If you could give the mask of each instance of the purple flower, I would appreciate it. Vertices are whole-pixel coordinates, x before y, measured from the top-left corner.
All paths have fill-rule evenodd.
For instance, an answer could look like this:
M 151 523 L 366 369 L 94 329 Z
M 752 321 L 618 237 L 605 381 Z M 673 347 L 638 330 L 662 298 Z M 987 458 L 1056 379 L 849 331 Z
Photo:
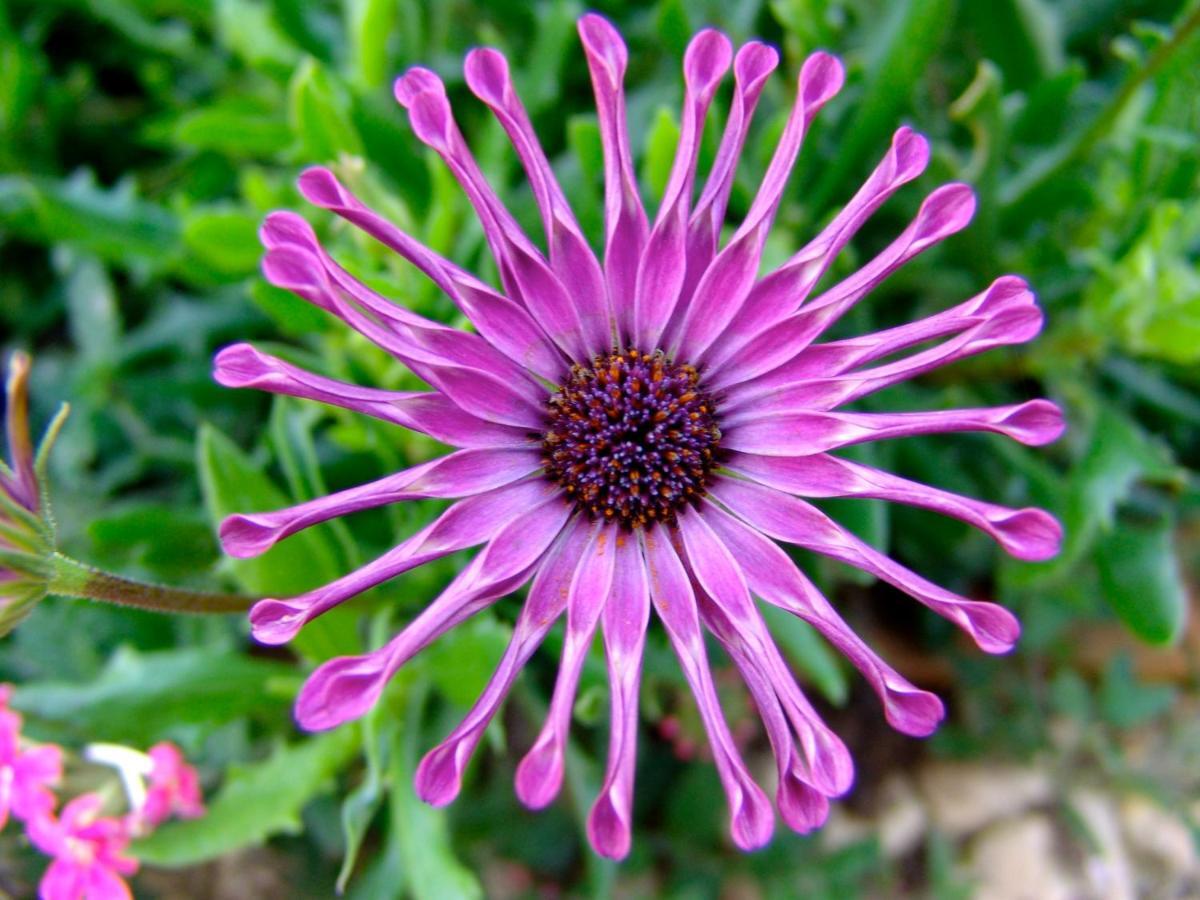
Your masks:
M 453 118 L 443 83 L 429 69 L 413 68 L 394 87 L 418 137 L 442 156 L 475 207 L 499 270 L 502 291 L 493 288 L 406 235 L 363 204 L 326 169 L 307 169 L 298 184 L 307 199 L 356 225 L 415 265 L 452 299 L 476 330 L 463 333 L 405 310 L 355 279 L 323 250 L 304 219 L 274 212 L 263 225 L 266 279 L 325 309 L 395 356 L 431 386 L 428 392 L 400 393 L 333 382 L 241 344 L 218 354 L 215 374 L 220 383 L 324 401 L 419 431 L 458 449 L 432 462 L 283 511 L 230 516 L 220 530 L 232 555 L 254 556 L 302 528 L 362 509 L 416 498 L 451 498 L 456 502 L 428 526 L 358 571 L 299 597 L 261 600 L 251 612 L 254 637 L 266 643 L 286 643 L 309 620 L 370 587 L 459 549 L 483 547 L 442 593 L 384 648 L 320 665 L 304 686 L 295 711 L 304 728 L 326 730 L 367 712 L 400 666 L 445 631 L 531 581 L 527 599 L 493 679 L 463 722 L 420 763 L 415 789 L 430 804 L 445 805 L 458 794 L 466 764 L 518 673 L 556 621 L 566 615 L 565 644 L 546 723 L 517 770 L 516 793 L 531 808 L 548 804 L 560 789 L 571 712 L 584 660 L 598 630 L 603 638 L 611 681 L 611 738 L 606 777 L 588 821 L 589 839 L 600 854 L 620 858 L 629 850 L 641 657 L 653 607 L 696 698 L 731 809 L 733 840 L 747 850 L 768 842 L 775 823 L 769 800 L 748 772 L 722 715 L 706 655 L 705 630 L 721 644 L 745 679 L 776 755 L 778 812 L 801 833 L 818 827 L 854 775 L 849 753 L 807 701 L 765 626 L 753 598 L 781 607 L 811 624 L 861 671 L 879 695 L 889 723 L 910 735 L 928 735 L 944 715 L 939 698 L 910 684 L 864 644 L 776 542 L 790 543 L 866 570 L 961 626 L 985 652 L 1006 653 L 1018 638 L 1018 621 L 999 605 L 964 598 L 931 583 L 864 543 L 808 501 L 820 497 L 875 497 L 932 509 L 978 526 L 1015 557 L 1038 561 L 1058 552 L 1061 528 L 1040 509 L 1010 509 L 925 486 L 831 454 L 854 443 L 911 435 L 990 430 L 1036 446 L 1056 439 L 1064 428 L 1060 411 L 1046 400 L 994 408 L 877 414 L 840 409 L 877 390 L 996 346 L 1028 341 L 1043 320 L 1027 284 L 1009 275 L 961 304 L 919 321 L 860 337 L 817 343 L 826 330 L 897 267 L 968 224 L 975 202 L 966 184 L 934 190 L 904 233 L 856 272 L 814 296 L 814 288 L 864 220 L 928 163 L 927 141 L 903 127 L 867 182 L 820 234 L 768 276 L 758 277 L 764 246 L 803 138 L 817 112 L 843 85 L 841 63 L 817 52 L 802 65 L 794 107 L 748 215 L 724 244 L 720 239 L 735 169 L 762 88 L 779 61 L 774 49 L 753 41 L 734 53 L 727 37 L 709 29 L 694 37 L 684 58 L 685 94 L 677 156 L 653 222 L 638 196 L 625 120 L 623 84 L 627 50 L 609 22 L 590 14 L 578 24 L 596 95 L 606 174 L 604 263 L 593 254 L 551 170 L 498 51 L 475 49 L 466 58 L 466 84 L 495 114 L 521 159 L 544 223 L 547 252 L 524 234 L 480 171 Z M 719 151 L 694 204 L 699 141 L 710 102 L 731 64 L 736 84 Z

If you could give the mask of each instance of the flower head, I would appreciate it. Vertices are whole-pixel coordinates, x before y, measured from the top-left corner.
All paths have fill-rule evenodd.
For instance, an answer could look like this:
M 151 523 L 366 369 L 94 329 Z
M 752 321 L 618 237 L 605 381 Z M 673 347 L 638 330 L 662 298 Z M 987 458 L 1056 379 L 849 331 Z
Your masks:
M 137 860 L 124 854 L 130 840 L 128 828 L 122 819 L 101 815 L 103 800 L 97 793 L 82 794 L 67 803 L 58 817 L 48 814 L 29 824 L 29 836 L 34 845 L 44 853 L 54 858 L 44 874 L 39 887 L 39 896 L 44 900 L 131 900 L 132 895 L 122 876 L 133 875 L 138 869 Z
M 975 203 L 967 185 L 952 183 L 931 193 L 908 228 L 858 271 L 816 294 L 818 282 L 864 221 L 928 163 L 927 141 L 903 127 L 866 183 L 814 239 L 764 278 L 757 273 L 788 177 L 813 118 L 843 84 L 842 64 L 827 53 L 813 53 L 800 70 L 794 106 L 748 214 L 725 242 L 720 239 L 736 167 L 762 88 L 779 61 L 774 49 L 754 41 L 735 52 L 725 35 L 705 29 L 687 47 L 678 151 L 656 215 L 646 215 L 634 177 L 624 106 L 625 45 L 608 21 L 589 14 L 578 25 L 596 96 L 606 175 L 603 263 L 593 252 L 564 197 L 498 51 L 478 48 L 466 57 L 466 83 L 505 129 L 528 177 L 545 229 L 545 252 L 525 234 L 488 184 L 456 124 L 442 82 L 429 69 L 413 68 L 394 87 L 417 136 L 441 156 L 475 207 L 500 273 L 499 291 L 420 244 L 362 203 L 328 169 L 307 169 L 298 183 L 306 199 L 354 224 L 408 260 L 445 292 L 475 328 L 468 334 L 416 315 L 365 286 L 329 256 L 302 217 L 274 212 L 262 227 L 265 277 L 340 318 L 401 361 L 431 387 L 427 392 L 399 393 L 341 383 L 307 372 L 243 344 L 224 349 L 215 360 L 218 381 L 331 403 L 422 432 L 457 449 L 440 459 L 287 510 L 231 516 L 220 529 L 228 553 L 249 557 L 309 525 L 382 504 L 425 497 L 456 501 L 435 521 L 359 570 L 302 596 L 260 601 L 251 612 L 254 635 L 265 643 L 287 642 L 308 621 L 370 587 L 460 549 L 483 548 L 440 595 L 384 648 L 326 662 L 309 678 L 297 702 L 297 718 L 307 729 L 328 729 L 369 710 L 397 669 L 439 635 L 527 583 L 529 593 L 497 672 L 468 716 L 418 767 L 416 791 L 434 805 L 449 803 L 459 791 L 465 766 L 520 670 L 558 619 L 566 619 L 561 665 L 545 725 L 517 770 L 516 793 L 531 808 L 549 804 L 561 786 L 567 733 L 584 659 L 598 631 L 602 635 L 611 681 L 611 739 L 606 777 L 588 821 L 589 838 L 599 853 L 619 858 L 629 850 L 641 657 L 653 609 L 693 691 L 730 804 L 732 838 L 742 849 L 764 845 L 775 826 L 769 799 L 751 777 L 723 716 L 706 656 L 704 632 L 712 633 L 744 677 L 777 758 L 777 810 L 792 829 L 817 828 L 854 776 L 849 753 L 807 701 L 765 625 L 754 598 L 781 607 L 813 625 L 870 680 L 892 726 L 912 735 L 929 735 L 944 715 L 940 700 L 906 681 L 859 638 L 776 542 L 793 544 L 870 572 L 960 626 L 985 652 L 1006 652 L 1019 637 L 1017 620 L 1000 606 L 957 596 L 887 558 L 817 509 L 810 497 L 873 497 L 932 509 L 978 526 L 1019 559 L 1044 559 L 1058 551 L 1060 526 L 1040 509 L 1010 509 L 909 481 L 833 454 L 851 444 L 910 435 L 989 430 L 1035 446 L 1055 439 L 1064 427 L 1057 407 L 1041 400 L 1005 407 L 880 414 L 842 409 L 871 393 L 988 348 L 1030 340 L 1043 321 L 1031 291 L 1019 277 L 1003 277 L 977 295 L 932 317 L 860 337 L 821 341 L 823 333 L 895 269 L 968 223 Z M 696 195 L 700 139 L 709 106 L 730 67 L 735 83 L 726 127 L 707 179 Z
M 13 688 L 6 684 L 0 686 L 0 829 L 7 823 L 10 814 L 25 822 L 50 812 L 56 803 L 52 788 L 62 779 L 62 750 L 55 745 L 22 746 L 22 717 L 8 706 Z
M 30 358 L 25 353 L 14 353 L 9 361 L 6 388 L 5 428 L 10 461 L 0 460 L 0 635 L 8 633 L 46 596 L 52 571 L 51 556 L 54 550 L 53 530 L 45 504 L 43 485 L 44 480 L 40 460 L 51 444 L 65 414 L 65 408 L 51 425 L 40 449 L 35 454 L 28 421 L 28 384 L 31 366 Z

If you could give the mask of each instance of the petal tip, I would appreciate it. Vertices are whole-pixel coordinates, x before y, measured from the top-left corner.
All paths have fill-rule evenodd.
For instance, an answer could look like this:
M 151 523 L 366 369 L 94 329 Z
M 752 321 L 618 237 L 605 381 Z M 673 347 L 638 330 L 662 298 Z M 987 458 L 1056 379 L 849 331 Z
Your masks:
M 397 78 L 393 84 L 393 94 L 398 103 L 406 109 L 410 108 L 413 101 L 418 95 L 429 91 L 445 97 L 445 87 L 440 78 L 430 69 L 416 65 Z
M 515 791 L 521 802 L 529 808 L 535 810 L 543 808 L 552 802 L 560 789 L 563 775 L 563 761 L 561 748 L 554 740 L 546 740 L 535 745 L 522 760 L 517 769 L 515 780 Z
M 844 85 L 845 71 L 840 59 L 833 55 L 824 51 L 817 51 L 809 56 L 803 64 L 799 78 L 799 89 L 806 107 L 819 107 L 834 97 Z
M 628 855 L 631 844 L 631 834 L 629 822 L 618 811 L 607 793 L 602 793 L 596 800 L 589 814 L 587 822 L 587 833 L 590 844 L 599 855 L 617 861 L 624 859 Z
M 249 558 L 257 556 L 269 550 L 278 540 L 279 532 L 277 528 L 256 520 L 253 515 L 236 514 L 226 517 L 221 523 L 219 529 L 219 538 L 226 553 L 237 558 Z
M 315 206 L 326 209 L 334 209 L 345 206 L 343 189 L 335 174 L 326 167 L 314 166 L 304 170 L 297 179 L 297 187 L 302 196 Z
M 1061 409 L 1051 401 L 1043 399 L 1036 399 L 1020 405 L 1012 410 L 1003 420 L 1004 432 L 1022 443 L 1032 446 L 1040 446 L 1055 442 L 1065 432 L 1066 424 Z
M 464 76 L 469 89 L 480 99 L 491 106 L 504 107 L 508 104 L 511 79 L 506 58 L 497 49 L 486 47 L 472 49 L 467 55 L 464 64 Z

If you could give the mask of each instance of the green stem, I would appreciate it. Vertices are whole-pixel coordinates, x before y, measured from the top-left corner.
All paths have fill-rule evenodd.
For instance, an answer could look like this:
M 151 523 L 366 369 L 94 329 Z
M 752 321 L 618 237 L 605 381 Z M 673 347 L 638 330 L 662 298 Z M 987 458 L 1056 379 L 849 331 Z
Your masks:
M 1142 85 L 1161 69 L 1200 26 L 1200 5 L 1177 26 L 1171 37 L 1157 48 L 1142 66 L 1129 76 L 1108 104 L 1074 140 L 1051 155 L 1038 160 L 1013 180 L 1001 203 L 1008 209 L 1020 208 L 1035 193 L 1066 170 L 1084 160 L 1095 145 L 1103 139 Z
M 48 592 L 56 595 L 83 598 L 118 605 L 171 613 L 221 613 L 244 612 L 255 600 L 239 595 L 203 592 L 145 583 L 102 571 L 57 553 L 53 555 L 54 573 L 48 585 Z

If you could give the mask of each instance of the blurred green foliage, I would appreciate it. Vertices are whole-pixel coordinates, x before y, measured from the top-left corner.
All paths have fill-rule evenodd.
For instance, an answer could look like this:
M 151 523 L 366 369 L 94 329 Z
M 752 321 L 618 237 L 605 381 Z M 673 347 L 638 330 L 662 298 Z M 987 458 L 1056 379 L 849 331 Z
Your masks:
M 878 504 L 830 504 L 847 524 L 936 581 L 1011 605 L 1027 630 L 1016 659 L 982 660 L 960 652 L 948 628 L 880 586 L 813 559 L 804 562 L 857 626 L 951 661 L 956 715 L 933 749 L 967 756 L 1042 751 L 1052 715 L 1077 716 L 1109 736 L 1165 712 L 1173 690 L 1139 683 L 1126 658 L 1096 675 L 1081 662 L 1080 634 L 1116 619 L 1145 642 L 1178 640 L 1200 554 L 1200 369 L 1200 4 L 1175 0 L 748 0 L 657 3 L 601 2 L 630 42 L 629 117 L 646 196 L 661 192 L 678 132 L 679 62 L 690 33 L 706 23 L 781 46 L 785 73 L 768 86 L 734 191 L 732 219 L 745 212 L 781 127 L 801 58 L 819 45 L 844 56 L 849 84 L 813 128 L 770 241 L 770 256 L 782 260 L 848 198 L 902 122 L 930 136 L 935 154 L 929 172 L 877 215 L 835 267 L 840 276 L 894 235 L 937 182 L 964 178 L 979 190 L 979 212 L 971 229 L 913 263 L 855 309 L 845 327 L 859 333 L 945 308 L 1007 271 L 1025 275 L 1042 297 L 1049 325 L 1031 347 L 993 352 L 872 398 L 867 408 L 937 408 L 1049 395 L 1066 406 L 1071 431 L 1056 447 L 1033 452 L 992 438 L 916 439 L 871 449 L 872 462 L 962 493 L 1054 510 L 1068 529 L 1063 556 L 1041 565 L 1016 564 L 960 524 Z M 519 88 L 579 217 L 593 238 L 602 230 L 600 138 L 574 29 L 579 3 L 386 0 L 11 0 L 0 8 L 0 343 L 36 351 L 36 419 L 67 398 L 75 408 L 53 461 L 56 508 L 66 550 L 127 574 L 183 584 L 285 594 L 329 580 L 377 554 L 435 514 L 432 504 L 408 504 L 298 535 L 258 561 L 221 561 L 212 529 L 219 515 L 298 502 L 432 456 L 430 440 L 343 412 L 217 388 L 208 375 L 214 349 L 247 338 L 319 372 L 373 386 L 414 387 L 414 378 L 345 327 L 258 278 L 257 224 L 271 208 L 304 209 L 292 181 L 304 164 L 327 163 L 364 199 L 439 252 L 494 278 L 480 229 L 455 182 L 414 140 L 389 91 L 390 78 L 412 63 L 432 66 L 447 79 L 463 127 L 487 173 L 533 234 L 537 213 L 501 131 L 464 90 L 459 60 L 470 45 L 495 44 L 510 56 Z M 604 896 L 618 878 L 678 897 L 712 897 L 723 878 L 754 877 L 769 896 L 833 896 L 895 889 L 900 878 L 870 841 L 829 853 L 816 841 L 781 836 L 765 853 L 741 858 L 722 840 L 722 801 L 710 766 L 680 764 L 652 726 L 671 714 L 696 736 L 699 729 L 661 633 L 648 645 L 635 855 L 619 872 L 584 851 L 580 826 L 605 748 L 603 661 L 598 655 L 585 672 L 566 800 L 540 817 L 521 812 L 509 789 L 515 754 L 503 752 L 506 727 L 526 742 L 554 668 L 554 639 L 526 675 L 461 801 L 447 813 L 419 805 L 407 784 L 416 760 L 473 700 L 506 640 L 515 600 L 416 659 L 365 723 L 316 739 L 295 734 L 286 705 L 311 662 L 377 643 L 435 594 L 462 560 L 426 566 L 308 627 L 289 657 L 253 649 L 239 620 L 175 620 L 51 600 L 0 647 L 0 676 L 15 681 L 32 729 L 59 740 L 180 741 L 218 788 L 209 818 L 166 828 L 141 849 L 146 862 L 183 866 L 305 826 L 291 854 L 317 854 L 314 895 L 326 895 L 340 864 L 351 896 L 480 897 L 478 872 L 503 860 L 537 882 Z M 370 284 L 423 314 L 456 322 L 454 308 L 411 269 L 363 235 L 306 210 L 337 259 Z M 838 720 L 871 734 L 886 727 L 872 700 L 814 635 L 786 618 L 772 622 L 786 651 Z M 926 858 L 927 883 L 955 889 L 937 845 Z

